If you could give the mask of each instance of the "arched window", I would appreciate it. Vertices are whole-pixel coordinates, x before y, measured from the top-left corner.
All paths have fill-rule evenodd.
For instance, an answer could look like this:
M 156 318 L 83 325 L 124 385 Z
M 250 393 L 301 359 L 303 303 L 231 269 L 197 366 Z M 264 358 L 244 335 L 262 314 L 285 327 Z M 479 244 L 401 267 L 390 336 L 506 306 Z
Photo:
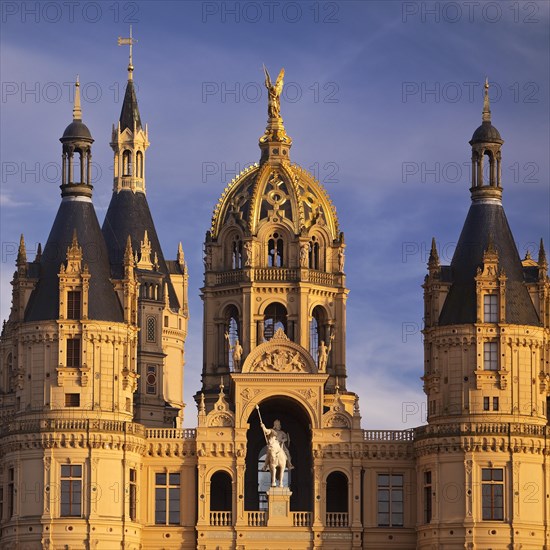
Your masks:
M 226 308 L 224 318 L 224 342 L 222 343 L 222 347 L 225 351 L 223 364 L 227 364 L 230 370 L 234 370 L 233 352 L 240 338 L 240 326 L 239 313 L 235 305 L 231 305 Z
M 125 150 L 123 153 L 122 159 L 123 163 L 123 170 L 122 175 L 125 176 L 131 176 L 133 171 L 132 160 L 132 155 L 130 150 Z
M 278 329 L 281 328 L 287 335 L 287 311 L 285 306 L 279 303 L 271 303 L 266 309 L 264 313 L 264 328 L 263 335 L 266 340 L 270 340 Z
M 329 341 L 330 335 L 326 333 L 328 332 L 327 317 L 325 310 L 320 306 L 316 306 L 313 310 L 310 325 L 309 351 L 313 358 L 317 361 L 318 357 L 318 348 L 321 341 L 324 341 L 326 345 L 329 345 L 328 339 Z
M 327 527 L 345 527 L 349 525 L 348 506 L 348 477 L 342 472 L 332 472 L 327 478 L 326 485 L 326 513 L 327 511 L 326 524 Z
M 210 511 L 226 511 L 230 512 L 232 509 L 232 482 L 231 477 L 227 472 L 221 471 L 217 471 L 211 476 L 210 507 Z
M 284 255 L 283 256 L 284 249 L 284 242 L 282 237 L 279 233 L 275 232 L 268 240 L 268 267 L 282 267 L 284 260 L 283 261 Z
M 143 153 L 139 150 L 136 154 L 136 176 L 140 178 L 143 178 Z
M 316 236 L 312 236 L 309 247 L 309 269 L 319 270 L 321 269 L 320 264 L 320 247 L 319 242 Z
M 239 235 L 235 235 L 232 241 L 231 246 L 231 262 L 230 269 L 242 269 L 242 259 L 243 245 Z

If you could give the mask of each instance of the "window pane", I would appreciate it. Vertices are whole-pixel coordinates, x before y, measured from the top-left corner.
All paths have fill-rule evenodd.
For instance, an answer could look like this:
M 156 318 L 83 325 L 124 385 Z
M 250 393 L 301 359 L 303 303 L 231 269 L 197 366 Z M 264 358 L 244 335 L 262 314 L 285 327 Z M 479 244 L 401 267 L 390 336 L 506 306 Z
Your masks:
M 166 485 L 166 474 L 161 473 L 157 473 L 156 476 L 156 485 Z
M 503 481 L 503 470 L 501 469 L 493 469 L 492 472 L 492 479 L 495 481 Z
M 170 485 L 179 485 L 180 483 L 180 474 L 178 473 L 171 473 L 170 476 Z
M 389 486 L 389 476 L 387 475 L 379 474 L 378 477 L 378 485 L 381 486 Z
M 391 483 L 393 487 L 400 486 L 404 485 L 403 484 L 403 476 L 401 475 L 392 475 L 391 478 Z

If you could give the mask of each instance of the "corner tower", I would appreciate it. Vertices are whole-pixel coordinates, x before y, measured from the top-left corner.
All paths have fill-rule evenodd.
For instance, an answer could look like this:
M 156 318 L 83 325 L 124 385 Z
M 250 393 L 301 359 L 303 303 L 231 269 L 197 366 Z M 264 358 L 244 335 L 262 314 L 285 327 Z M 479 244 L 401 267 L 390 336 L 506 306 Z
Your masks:
M 183 419 L 183 386 L 184 344 L 187 333 L 188 308 L 187 301 L 188 274 L 181 243 L 177 251 L 176 261 L 165 260 L 146 197 L 145 178 L 145 157 L 149 144 L 147 128 L 142 125 L 133 79 L 132 47 L 135 41 L 130 33 L 130 38 L 119 38 L 119 45 L 130 45 L 128 80 L 118 125 L 113 125 L 111 146 L 114 152 L 114 174 L 113 193 L 102 229 L 107 246 L 113 276 L 118 282 L 117 291 L 123 293 L 124 264 L 128 246 L 135 254 L 131 263 L 139 283 L 138 312 L 139 335 L 138 358 L 139 385 L 135 397 L 135 420 L 151 427 L 180 427 Z
M 492 124 L 489 100 L 489 85 L 486 81 L 482 122 L 472 136 L 471 204 L 450 266 L 441 266 L 434 239 L 424 285 L 425 319 L 425 360 L 423 381 L 428 403 L 428 425 L 417 430 L 415 445 L 418 457 L 418 487 L 426 488 L 419 501 L 419 548 L 487 548 L 504 547 L 514 540 L 514 547 L 545 547 L 548 543 L 548 452 L 549 340 L 547 264 L 542 244 L 538 262 L 520 259 L 502 204 L 501 159 L 502 137 Z M 526 492 L 530 486 L 538 488 L 540 498 L 525 498 Z M 454 484 L 461 489 L 448 502 Z
M 68 546 L 81 548 L 84 540 L 89 540 L 91 546 L 114 548 L 125 536 L 129 544 L 138 544 L 137 529 L 126 535 L 122 521 L 127 504 L 118 497 L 111 498 L 103 491 L 100 510 L 98 496 L 106 479 L 114 485 L 125 479 L 127 464 L 140 464 L 144 436 L 133 423 L 133 396 L 138 380 L 135 357 L 137 344 L 136 280 L 130 264 L 126 261 L 123 291 L 117 295 L 112 282 L 107 251 L 93 205 L 90 172 L 92 137 L 81 116 L 79 86 L 77 80 L 73 119 L 62 135 L 62 163 L 61 202 L 43 251 L 32 262 L 27 260 L 24 240 L 22 236 L 14 275 L 12 309 L 0 339 L 0 408 L 3 426 L 0 432 L 0 485 L 5 496 L 0 541 L 1 548 L 51 548 L 61 540 Z

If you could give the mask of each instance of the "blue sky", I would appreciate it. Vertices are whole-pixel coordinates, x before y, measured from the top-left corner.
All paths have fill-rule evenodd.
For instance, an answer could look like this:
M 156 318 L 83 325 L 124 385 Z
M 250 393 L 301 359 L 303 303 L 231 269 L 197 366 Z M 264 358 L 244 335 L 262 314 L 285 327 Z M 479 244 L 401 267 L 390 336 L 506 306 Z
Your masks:
M 347 240 L 348 328 L 348 388 L 359 393 L 364 428 L 399 429 L 424 423 L 424 395 L 422 391 L 422 285 L 431 238 L 435 235 L 443 263 L 449 263 L 469 206 L 469 139 L 481 120 L 483 80 L 490 76 L 493 122 L 502 135 L 504 204 L 521 256 L 528 249 L 534 253 L 542 236 L 550 249 L 549 124 L 549 4 L 545 2 L 415 2 L 383 1 L 329 2 L 255 2 L 3 2 L 1 16 L 1 139 L 0 226 L 2 249 L 0 268 L 0 318 L 9 315 L 11 283 L 19 234 L 23 231 L 31 258 L 38 242 L 45 242 L 59 204 L 60 135 L 71 119 L 72 82 L 79 73 L 83 98 L 83 119 L 94 135 L 93 156 L 96 166 L 94 202 L 101 223 L 112 193 L 111 125 L 118 120 L 126 80 L 127 48 L 116 47 L 116 36 L 127 36 L 130 22 L 138 42 L 134 49 L 135 76 L 142 121 L 148 123 L 151 143 L 146 160 L 147 196 L 166 257 L 174 258 L 181 239 L 190 271 L 190 319 L 185 372 L 186 425 L 195 426 L 196 411 L 191 397 L 199 387 L 202 362 L 202 243 L 215 204 L 226 183 L 244 166 L 259 159 L 258 139 L 266 124 L 266 97 L 263 85 L 262 62 L 274 73 L 284 66 L 286 86 L 281 107 L 287 131 L 294 140 L 291 159 L 314 172 L 333 199 Z

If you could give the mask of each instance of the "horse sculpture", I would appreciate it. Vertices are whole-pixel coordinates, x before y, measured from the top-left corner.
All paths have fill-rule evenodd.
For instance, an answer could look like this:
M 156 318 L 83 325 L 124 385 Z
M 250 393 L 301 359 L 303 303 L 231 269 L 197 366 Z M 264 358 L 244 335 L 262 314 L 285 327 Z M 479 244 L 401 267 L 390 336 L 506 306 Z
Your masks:
M 279 486 L 283 488 L 283 481 L 285 469 L 287 462 L 287 457 L 283 448 L 280 444 L 276 436 L 268 437 L 268 443 L 266 461 L 266 467 L 268 467 L 271 473 L 271 487 L 277 487 L 277 476 L 279 481 Z
M 275 420 L 272 429 L 268 429 L 263 423 L 258 405 L 256 407 L 260 420 L 260 424 L 266 440 L 267 448 L 266 460 L 264 466 L 264 471 L 271 470 L 271 487 L 277 487 L 277 469 L 278 471 L 279 486 L 283 488 L 283 481 L 285 468 L 288 465 L 289 470 L 295 468 L 292 464 L 291 457 L 287 447 L 290 443 L 289 435 L 283 431 L 279 420 Z

